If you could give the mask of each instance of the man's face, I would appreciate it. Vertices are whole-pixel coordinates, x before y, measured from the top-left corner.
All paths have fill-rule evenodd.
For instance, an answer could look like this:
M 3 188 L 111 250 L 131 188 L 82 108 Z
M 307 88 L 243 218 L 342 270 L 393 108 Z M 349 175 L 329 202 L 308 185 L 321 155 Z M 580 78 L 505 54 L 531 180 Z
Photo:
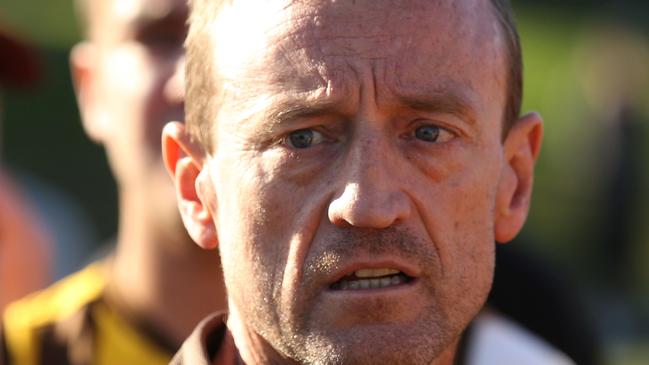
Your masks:
M 214 60 L 224 95 L 214 134 L 214 150 L 203 167 L 216 198 L 211 202 L 230 302 L 252 331 L 260 334 L 284 355 L 308 363 L 345 363 L 428 364 L 453 343 L 483 304 L 491 284 L 494 254 L 494 226 L 497 192 L 503 169 L 502 119 L 505 102 L 506 60 L 499 25 L 487 1 L 394 1 L 276 2 L 251 3 L 242 1 L 226 7 L 213 30 Z
M 183 87 L 182 78 L 183 44 L 186 33 L 187 4 L 182 0 L 91 0 L 88 29 L 89 40 L 74 50 L 72 60 L 85 126 L 90 135 L 105 146 L 118 183 L 122 190 L 144 192 L 150 195 L 149 203 L 154 214 L 167 215 L 170 220 L 178 221 L 172 187 L 161 163 L 160 136 L 163 125 L 170 120 L 183 120 Z

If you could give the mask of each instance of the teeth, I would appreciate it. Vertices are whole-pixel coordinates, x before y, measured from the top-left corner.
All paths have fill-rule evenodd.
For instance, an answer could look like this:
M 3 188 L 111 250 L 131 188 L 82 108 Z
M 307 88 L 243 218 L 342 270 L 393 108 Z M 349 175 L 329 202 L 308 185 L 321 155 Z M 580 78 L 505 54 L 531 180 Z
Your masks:
M 386 287 L 391 285 L 391 283 L 392 279 L 389 277 L 384 277 L 380 279 L 380 287 Z M 398 278 L 399 277 L 395 276 L 396 277 Z
M 333 289 L 340 290 L 376 289 L 399 285 L 408 282 L 407 277 L 403 274 L 384 277 L 368 279 L 342 280 L 334 285 Z
M 397 285 L 401 283 L 402 281 L 402 280 L 401 276 L 399 276 L 395 275 L 390 278 L 390 284 L 393 285 Z
M 355 271 L 355 276 L 359 278 L 368 278 L 381 277 L 386 276 L 395 275 L 399 273 L 399 271 L 394 269 L 388 268 L 380 268 L 378 269 L 363 269 Z

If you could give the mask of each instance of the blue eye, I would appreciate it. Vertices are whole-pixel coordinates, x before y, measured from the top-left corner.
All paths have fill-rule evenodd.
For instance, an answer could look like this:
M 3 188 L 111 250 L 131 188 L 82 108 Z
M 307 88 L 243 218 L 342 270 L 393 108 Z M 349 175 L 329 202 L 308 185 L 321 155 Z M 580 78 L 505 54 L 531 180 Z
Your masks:
M 428 142 L 437 142 L 440 134 L 440 128 L 436 126 L 432 125 L 425 125 L 427 126 L 422 126 L 416 129 L 414 133 L 415 137 L 423 141 Z
M 290 146 L 297 149 L 305 149 L 318 144 L 322 142 L 323 138 L 322 134 L 318 132 L 311 129 L 303 129 L 292 132 L 288 136 L 287 141 Z

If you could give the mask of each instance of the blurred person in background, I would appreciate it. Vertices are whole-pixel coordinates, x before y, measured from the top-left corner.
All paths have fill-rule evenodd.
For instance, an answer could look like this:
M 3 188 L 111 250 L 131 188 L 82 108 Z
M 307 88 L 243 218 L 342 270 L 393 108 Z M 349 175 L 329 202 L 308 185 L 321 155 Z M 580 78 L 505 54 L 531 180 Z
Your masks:
M 183 120 L 183 43 L 186 32 L 187 4 L 182 0 L 80 0 L 78 4 L 87 39 L 73 48 L 71 55 L 71 65 L 84 127 L 90 138 L 104 146 L 118 186 L 120 214 L 116 246 L 113 254 L 37 294 L 9 306 L 3 317 L 5 362 L 16 364 L 165 364 L 200 319 L 216 309 L 225 309 L 225 299 L 218 253 L 202 251 L 189 241 L 177 212 L 173 187 L 162 165 L 160 141 L 161 129 L 166 120 Z
M 51 240 L 50 235 L 31 205 L 8 171 L 3 168 L 0 161 L 0 312 L 8 303 L 36 290 L 43 288 L 50 282 L 51 256 Z M 0 152 L 2 145 L 2 126 L 3 108 L 1 96 L 3 89 L 24 87 L 33 85 L 38 78 L 39 70 L 35 57 L 30 49 L 4 29 L 0 28 Z

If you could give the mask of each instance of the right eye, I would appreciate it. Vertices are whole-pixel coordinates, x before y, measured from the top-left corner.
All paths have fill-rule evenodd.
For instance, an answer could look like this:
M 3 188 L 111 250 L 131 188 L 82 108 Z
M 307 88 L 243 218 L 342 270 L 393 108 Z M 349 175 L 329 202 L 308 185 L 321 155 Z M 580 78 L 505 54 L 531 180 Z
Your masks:
M 312 129 L 302 129 L 290 133 L 286 138 L 286 143 L 291 147 L 297 149 L 306 149 L 318 144 L 322 143 L 324 139 L 323 135 L 319 132 Z
M 183 45 L 187 32 L 184 22 L 170 21 L 165 21 L 161 22 L 158 22 L 144 26 L 136 34 L 136 40 L 149 50 L 155 53 L 165 54 L 169 54 L 183 50 Z
M 141 38 L 142 43 L 147 47 L 155 51 L 160 52 L 169 52 L 176 51 L 182 49 L 183 39 L 181 35 L 170 32 L 155 34 L 151 34 Z

